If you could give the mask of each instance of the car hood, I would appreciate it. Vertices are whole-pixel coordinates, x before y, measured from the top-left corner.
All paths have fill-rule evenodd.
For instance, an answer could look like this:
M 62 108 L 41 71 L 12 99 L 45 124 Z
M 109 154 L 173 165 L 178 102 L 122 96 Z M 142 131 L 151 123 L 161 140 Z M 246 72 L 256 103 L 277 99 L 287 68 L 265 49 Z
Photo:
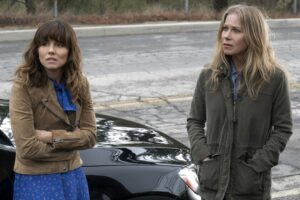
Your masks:
M 171 137 L 157 130 L 145 125 L 121 118 L 97 113 L 96 115 L 97 131 L 97 143 L 93 149 L 83 150 L 80 152 L 85 166 L 109 165 L 140 164 L 163 165 L 184 165 L 189 164 L 191 160 L 189 148 Z M 0 140 L 6 145 L 14 144 L 8 112 L 8 100 L 0 100 L 0 128 L 2 132 L 4 132 L 7 137 Z
M 191 162 L 191 160 L 189 148 L 176 140 L 163 133 L 148 126 L 142 124 L 112 116 L 96 114 L 97 124 L 97 143 L 94 148 L 95 149 L 81 151 L 81 154 L 86 166 L 92 166 L 100 164 L 103 165 L 144 164 L 163 165 L 185 165 Z
M 102 166 L 139 165 L 180 165 L 185 166 L 191 162 L 191 158 L 188 150 L 172 148 L 162 148 L 136 147 L 125 147 L 121 148 L 113 147 L 97 147 L 90 149 L 80 151 L 81 157 L 85 166 L 96 166 L 100 165 Z
M 162 132 L 148 126 L 135 122 L 121 118 L 100 114 L 96 114 L 97 132 L 97 146 L 135 146 L 158 147 L 163 147 L 178 148 L 189 149 L 186 146 L 169 136 Z

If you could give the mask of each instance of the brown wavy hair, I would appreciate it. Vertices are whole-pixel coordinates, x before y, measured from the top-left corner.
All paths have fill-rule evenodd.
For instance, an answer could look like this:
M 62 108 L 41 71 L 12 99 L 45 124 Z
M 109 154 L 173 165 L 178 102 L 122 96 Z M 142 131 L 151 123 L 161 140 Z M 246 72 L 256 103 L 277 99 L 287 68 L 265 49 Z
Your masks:
M 224 13 L 219 27 L 213 60 L 209 67 L 212 71 L 210 81 L 216 90 L 220 84 L 219 78 L 224 71 L 230 72 L 230 57 L 225 55 L 222 46 L 222 32 L 225 21 L 228 15 L 234 13 L 240 16 L 241 28 L 245 36 L 245 41 L 248 47 L 245 53 L 244 62 L 244 67 L 242 71 L 242 75 L 243 79 L 241 85 L 241 89 L 245 89 L 250 97 L 254 99 L 257 97 L 263 84 L 269 81 L 276 68 L 280 68 L 279 64 L 275 58 L 273 49 L 270 44 L 269 37 L 269 28 L 265 20 L 265 17 L 261 11 L 256 7 L 244 5 L 235 5 L 228 8 Z
M 47 85 L 49 80 L 45 70 L 40 62 L 38 53 L 38 49 L 41 45 L 46 43 L 50 40 L 53 40 L 57 42 L 62 44 L 68 48 L 68 58 L 66 63 L 63 67 L 63 75 L 62 79 L 65 80 L 66 86 L 70 91 L 72 95 L 73 100 L 77 100 L 84 83 L 84 79 L 82 71 L 82 58 L 75 31 L 73 29 L 69 24 L 63 21 L 58 19 L 54 19 L 46 22 L 40 25 L 37 30 L 32 40 L 23 55 L 23 62 L 17 69 L 15 73 L 16 80 L 21 82 L 30 87 L 43 87 Z

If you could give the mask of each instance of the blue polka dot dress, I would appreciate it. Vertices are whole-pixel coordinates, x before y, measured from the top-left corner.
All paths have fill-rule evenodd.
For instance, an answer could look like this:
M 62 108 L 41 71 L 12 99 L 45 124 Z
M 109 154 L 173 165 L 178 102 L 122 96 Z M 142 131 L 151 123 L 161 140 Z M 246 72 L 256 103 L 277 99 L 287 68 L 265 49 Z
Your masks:
M 77 169 L 64 173 L 45 174 L 39 175 L 33 175 L 15 174 L 14 193 L 14 200 L 89 200 L 89 194 L 87 182 L 86 178 L 83 171 L 81 167 L 77 168 Z

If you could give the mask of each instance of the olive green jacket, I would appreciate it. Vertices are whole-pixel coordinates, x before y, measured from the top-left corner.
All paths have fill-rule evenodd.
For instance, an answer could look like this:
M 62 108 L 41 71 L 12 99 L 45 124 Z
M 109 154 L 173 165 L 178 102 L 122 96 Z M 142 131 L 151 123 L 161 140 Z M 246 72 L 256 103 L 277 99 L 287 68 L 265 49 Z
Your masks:
M 43 174 L 65 172 L 79 167 L 82 163 L 78 150 L 94 147 L 96 140 L 96 128 L 95 115 L 90 94 L 88 81 L 85 79 L 85 88 L 81 91 L 82 93 L 80 101 L 75 102 L 77 109 L 76 113 L 71 117 L 66 114 L 58 103 L 55 90 L 51 81 L 48 81 L 47 87 L 28 87 L 17 81 L 13 83 L 9 107 L 10 111 L 11 126 L 16 145 L 16 156 L 14 168 L 15 172 L 23 174 Z M 35 129 L 52 131 L 53 135 L 53 143 L 47 144 L 36 139 L 35 134 Z M 79 126 L 80 131 L 74 129 Z
M 284 149 L 288 140 L 292 133 L 292 125 L 290 101 L 289 97 L 288 84 L 284 73 L 280 69 L 276 69 L 269 82 L 264 84 L 257 98 L 253 101 L 245 92 L 239 94 L 240 98 L 237 100 L 233 100 L 232 95 L 232 83 L 229 75 L 230 73 L 223 69 L 223 73 L 220 79 L 220 89 L 212 90 L 208 82 L 211 73 L 211 69 L 204 69 L 200 74 L 191 105 L 190 113 L 187 122 L 187 126 L 191 147 L 192 157 L 194 161 L 200 165 L 198 174 L 200 183 L 200 193 L 205 200 L 223 200 L 226 195 L 226 199 L 243 200 L 265 200 L 270 199 L 271 179 L 271 168 L 278 163 L 279 155 Z M 211 157 L 210 161 L 201 161 L 207 157 Z

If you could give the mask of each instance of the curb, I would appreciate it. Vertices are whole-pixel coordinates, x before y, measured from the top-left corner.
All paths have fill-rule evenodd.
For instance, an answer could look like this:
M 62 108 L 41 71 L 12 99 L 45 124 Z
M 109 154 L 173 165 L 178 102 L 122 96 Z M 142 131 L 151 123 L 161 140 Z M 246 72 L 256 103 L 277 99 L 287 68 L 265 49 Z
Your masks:
M 215 31 L 218 29 L 219 21 L 205 21 L 201 22 L 165 22 L 149 24 L 122 25 L 95 26 L 89 26 L 73 27 L 78 37 L 92 37 L 115 36 L 129 35 L 144 34 L 165 33 L 192 32 L 204 32 Z M 23 30 L 4 30 L 0 31 L 0 42 L 7 41 L 11 41 L 30 40 L 34 35 L 36 29 L 25 29 Z M 300 18 L 292 18 L 288 19 L 271 19 L 267 21 L 271 29 L 282 28 L 289 28 L 300 27 Z

